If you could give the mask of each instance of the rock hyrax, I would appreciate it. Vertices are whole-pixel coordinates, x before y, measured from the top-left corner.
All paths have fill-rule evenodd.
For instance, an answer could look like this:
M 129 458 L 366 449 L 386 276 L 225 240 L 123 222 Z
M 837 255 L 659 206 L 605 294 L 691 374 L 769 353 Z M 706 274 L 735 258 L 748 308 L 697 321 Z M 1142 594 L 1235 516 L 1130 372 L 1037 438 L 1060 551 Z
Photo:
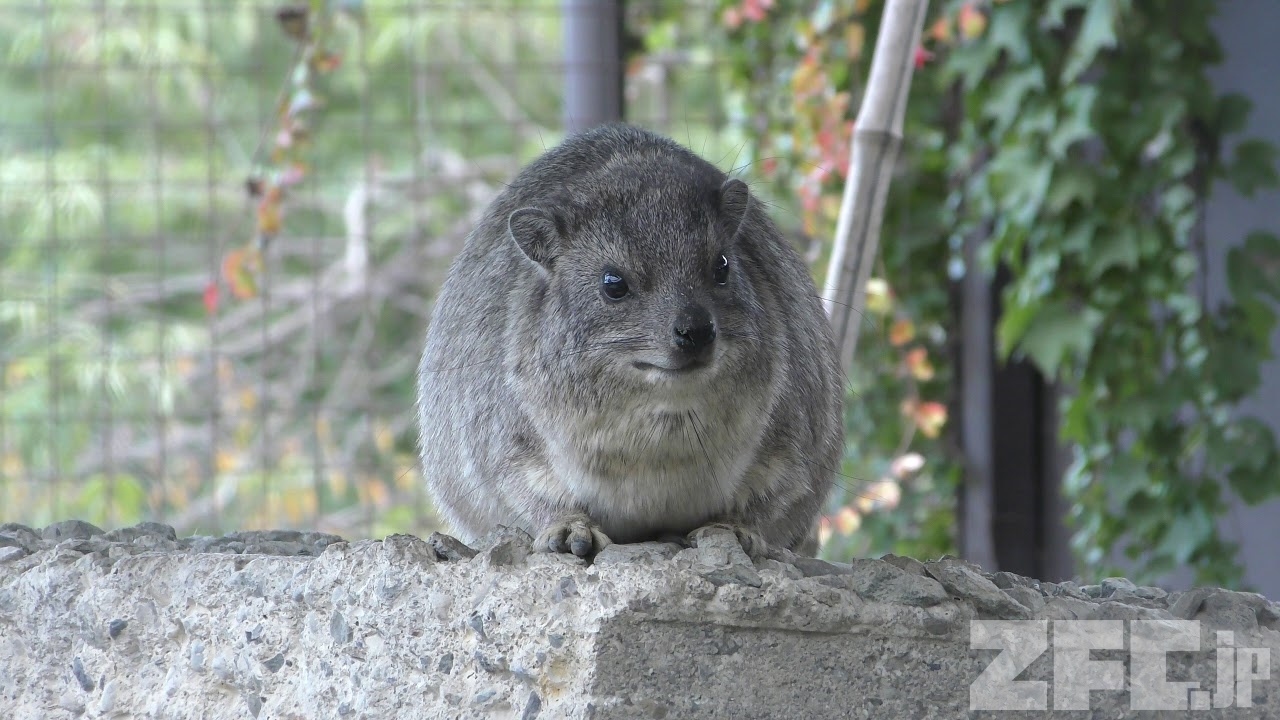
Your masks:
M 453 265 L 436 299 L 419 372 L 418 405 L 423 469 L 436 506 L 461 539 L 471 540 L 502 525 L 521 528 L 536 537 L 536 550 L 591 555 L 610 543 L 682 537 L 696 543 L 700 528 L 731 527 L 749 553 L 759 556 L 779 547 L 810 555 L 817 551 L 816 523 L 843 451 L 842 380 L 833 338 L 809 271 L 744 184 L 669 139 L 623 124 L 578 133 L 527 166 L 488 208 Z

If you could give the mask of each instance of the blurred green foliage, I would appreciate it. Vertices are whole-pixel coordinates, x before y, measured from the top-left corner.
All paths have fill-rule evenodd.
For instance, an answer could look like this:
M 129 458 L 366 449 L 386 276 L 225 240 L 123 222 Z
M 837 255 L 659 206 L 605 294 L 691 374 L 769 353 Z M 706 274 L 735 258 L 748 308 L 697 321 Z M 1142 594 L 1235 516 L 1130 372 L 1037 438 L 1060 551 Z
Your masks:
M 0 507 L 7 518 L 37 525 L 73 515 L 108 526 L 159 517 L 186 531 L 218 532 L 245 527 L 314 526 L 354 535 L 434 528 L 413 463 L 412 376 L 430 293 L 460 238 L 466 217 L 522 162 L 555 140 L 559 109 L 559 4 L 549 0 L 453 10 L 395 2 L 340 3 L 356 13 L 335 14 L 325 44 L 341 63 L 307 85 L 318 101 L 299 152 L 308 170 L 283 203 L 285 228 L 266 249 L 253 293 L 233 292 L 223 265 L 254 244 L 256 200 L 246 192 L 246 179 L 268 163 L 301 45 L 276 18 L 282 4 L 259 2 L 141 3 L 124 0 L 69 0 L 8 8 L 0 19 L 0 354 Z
M 0 373 L 0 505 L 5 519 L 36 525 L 75 516 L 107 527 L 158 518 L 185 532 L 219 533 L 243 528 L 306 527 L 357 537 L 437 529 L 415 462 L 413 379 L 431 297 L 477 212 L 520 166 L 560 138 L 562 55 L 559 0 L 514 0 L 470 6 L 384 0 L 290 3 L 241 0 L 149 4 L 128 0 L 62 0 L 23 4 L 0 17 Z M 692 146 L 717 160 L 730 158 L 739 141 L 717 135 L 716 82 L 703 59 L 682 75 L 691 84 L 662 88 L 632 82 L 634 108 L 668 106 Z M 288 184 L 279 205 L 281 228 L 259 246 L 265 203 L 246 188 L 250 177 L 265 187 Z M 298 76 L 307 49 L 334 56 L 333 68 Z M 304 5 L 312 32 L 301 34 L 279 14 Z M 312 106 L 292 124 L 281 110 L 301 104 Z M 279 154 L 285 128 L 293 145 Z

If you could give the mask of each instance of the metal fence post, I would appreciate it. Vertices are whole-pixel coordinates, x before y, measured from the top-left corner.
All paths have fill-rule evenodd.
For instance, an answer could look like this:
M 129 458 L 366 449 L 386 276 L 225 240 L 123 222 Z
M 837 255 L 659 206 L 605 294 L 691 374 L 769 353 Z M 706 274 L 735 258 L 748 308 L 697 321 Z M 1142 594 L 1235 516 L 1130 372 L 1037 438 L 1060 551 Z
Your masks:
M 623 77 L 621 51 L 622 9 L 620 0 L 561 0 L 564 23 L 565 61 L 564 78 L 565 88 L 563 120 L 566 132 L 573 133 L 605 123 L 622 120 L 623 109 Z

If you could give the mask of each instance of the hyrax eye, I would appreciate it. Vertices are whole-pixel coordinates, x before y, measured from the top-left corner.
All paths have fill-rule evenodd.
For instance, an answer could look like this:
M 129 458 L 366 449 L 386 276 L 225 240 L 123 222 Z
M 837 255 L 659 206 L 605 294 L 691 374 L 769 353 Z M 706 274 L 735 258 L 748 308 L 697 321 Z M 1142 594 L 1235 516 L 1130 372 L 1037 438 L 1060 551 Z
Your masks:
M 617 271 L 605 271 L 602 276 L 601 285 L 602 291 L 610 300 L 619 300 L 625 297 L 629 292 L 629 288 L 625 279 Z
M 723 285 L 727 283 L 729 272 L 729 262 L 727 257 L 722 254 L 717 259 L 714 271 L 714 276 L 715 280 L 718 284 Z

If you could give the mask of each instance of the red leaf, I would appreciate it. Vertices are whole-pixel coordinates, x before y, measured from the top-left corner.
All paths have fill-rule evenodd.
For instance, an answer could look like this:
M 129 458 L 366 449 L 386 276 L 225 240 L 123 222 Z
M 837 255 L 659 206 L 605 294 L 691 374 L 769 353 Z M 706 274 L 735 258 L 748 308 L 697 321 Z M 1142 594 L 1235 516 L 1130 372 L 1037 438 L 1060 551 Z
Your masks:
M 807 213 L 811 213 L 817 210 L 819 205 L 820 197 L 815 186 L 809 182 L 805 182 L 800 185 L 799 191 L 802 201 L 803 210 Z
M 914 60 L 915 69 L 921 69 L 923 66 L 934 58 L 934 54 L 926 50 L 922 47 L 918 46 L 915 51 Z
M 815 138 L 815 141 L 821 154 L 825 157 L 833 151 L 836 141 L 835 134 L 828 129 L 824 129 L 818 131 Z
M 304 164 L 295 162 L 281 174 L 279 181 L 279 185 L 283 187 L 294 185 L 302 181 L 306 174 L 306 168 Z
M 206 310 L 209 315 L 214 315 L 217 311 L 219 300 L 219 288 L 216 281 L 211 280 L 206 286 L 203 293 L 203 302 Z
M 318 57 L 315 62 L 316 68 L 322 72 L 330 72 L 337 69 L 342 64 L 342 56 L 338 54 L 326 52 Z
M 768 10 L 773 4 L 773 0 L 745 0 L 742 7 L 742 14 L 748 19 L 754 22 L 759 22 L 764 20 Z

